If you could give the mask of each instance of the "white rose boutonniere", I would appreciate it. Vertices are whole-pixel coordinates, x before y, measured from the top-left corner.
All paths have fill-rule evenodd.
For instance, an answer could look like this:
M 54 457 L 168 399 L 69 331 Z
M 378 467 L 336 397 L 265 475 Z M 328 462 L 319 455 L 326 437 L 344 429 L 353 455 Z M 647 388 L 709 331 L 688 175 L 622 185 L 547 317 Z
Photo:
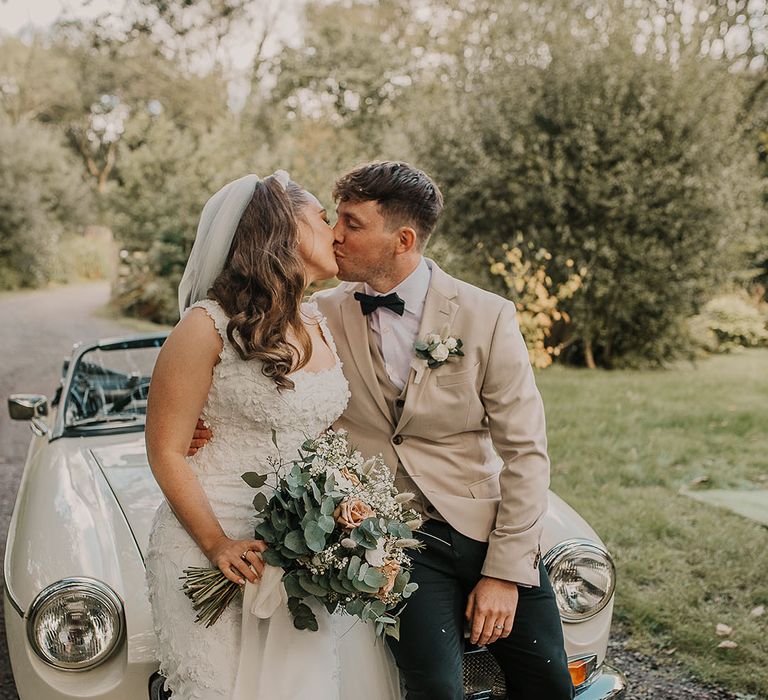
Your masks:
M 419 340 L 414 345 L 414 349 L 417 357 L 425 361 L 428 367 L 432 369 L 440 366 L 453 357 L 460 357 L 464 356 L 462 348 L 463 343 L 461 339 L 448 335 L 436 333 L 429 333 L 423 340 Z

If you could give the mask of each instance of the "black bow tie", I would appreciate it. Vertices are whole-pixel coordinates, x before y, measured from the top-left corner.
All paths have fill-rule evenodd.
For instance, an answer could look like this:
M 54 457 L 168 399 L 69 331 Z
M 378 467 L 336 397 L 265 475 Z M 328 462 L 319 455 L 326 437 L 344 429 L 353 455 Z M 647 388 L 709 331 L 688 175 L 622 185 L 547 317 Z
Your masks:
M 386 308 L 401 316 L 403 315 L 405 308 L 405 303 L 395 292 L 384 296 L 378 296 L 370 295 L 360 292 L 355 292 L 354 297 L 360 302 L 362 313 L 368 315 L 380 307 Z

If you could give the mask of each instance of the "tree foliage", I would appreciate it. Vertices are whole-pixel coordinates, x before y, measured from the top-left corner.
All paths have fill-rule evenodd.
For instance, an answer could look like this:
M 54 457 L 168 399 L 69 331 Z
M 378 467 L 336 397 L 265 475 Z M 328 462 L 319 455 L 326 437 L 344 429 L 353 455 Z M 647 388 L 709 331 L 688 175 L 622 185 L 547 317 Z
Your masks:
M 735 264 L 749 230 L 760 218 L 753 154 L 739 127 L 739 82 L 712 61 L 675 66 L 650 54 L 633 53 L 626 34 L 618 33 L 599 49 L 564 35 L 548 48 L 549 59 L 544 65 L 508 66 L 488 73 L 470 89 L 449 121 L 441 113 L 439 139 L 432 138 L 439 126 L 435 123 L 422 132 L 418 154 L 441 181 L 448 205 L 441 231 L 455 246 L 470 250 L 479 243 L 498 254 L 500 246 L 514 235 L 554 253 L 548 272 L 557 281 L 568 276 L 567 259 L 587 270 L 581 290 L 563 305 L 573 319 L 576 341 L 568 353 L 592 366 L 641 361 L 660 362 L 687 347 L 680 322 L 706 300 L 708 292 Z
M 87 22 L 65 21 L 45 35 L 3 40 L 0 56 L 0 109 L 10 127 L 43 124 L 70 148 L 73 183 L 85 179 L 96 196 L 88 222 L 112 225 L 125 254 L 115 296 L 127 312 L 169 322 L 176 318 L 175 290 L 204 201 L 227 180 L 249 171 L 264 175 L 283 167 L 331 208 L 330 191 L 336 174 L 362 161 L 378 158 L 409 159 L 432 174 L 445 192 L 447 208 L 429 253 L 453 273 L 516 299 L 520 271 L 506 258 L 510 248 L 551 251 L 551 258 L 536 262 L 535 276 L 556 297 L 559 318 L 527 331 L 529 341 L 573 361 L 610 366 L 632 362 L 661 362 L 686 348 L 684 321 L 717 292 L 720 283 L 742 284 L 766 263 L 766 176 L 755 168 L 755 145 L 766 143 L 765 7 L 745 1 L 677 3 L 655 0 L 440 0 L 308 0 L 302 4 L 299 34 L 275 51 L 279 15 L 297 4 L 273 0 L 123 0 L 121 13 Z M 255 58 L 237 74 L 226 52 L 234 36 L 252 36 Z M 563 297 L 557 291 L 582 267 L 586 272 L 579 287 Z M 489 258 L 510 263 L 504 274 L 491 274 Z M 529 318 L 544 320 L 532 297 Z M 558 335 L 565 317 L 570 319 L 566 338 Z
M 54 132 L 38 124 L 12 124 L 0 117 L 0 289 L 11 289 L 19 287 L 36 287 L 46 283 L 54 276 L 58 242 L 63 233 L 75 229 L 84 222 L 88 209 L 88 190 L 80 177 L 75 160 Z

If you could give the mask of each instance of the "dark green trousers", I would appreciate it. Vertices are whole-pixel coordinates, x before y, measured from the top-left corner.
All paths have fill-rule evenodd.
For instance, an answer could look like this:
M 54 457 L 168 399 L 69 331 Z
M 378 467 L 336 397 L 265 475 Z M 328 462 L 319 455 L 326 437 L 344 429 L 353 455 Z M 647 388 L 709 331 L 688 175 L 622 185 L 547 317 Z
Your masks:
M 419 588 L 408 601 L 401 614 L 400 642 L 387 638 L 405 683 L 408 700 L 463 700 L 462 659 L 464 649 L 465 609 L 469 594 L 480 579 L 488 544 L 467 538 L 445 523 L 429 519 L 417 535 L 426 547 L 413 554 L 413 569 L 411 580 L 419 584 Z M 488 646 L 505 674 L 508 700 L 571 700 L 574 691 L 568 671 L 561 624 L 553 592 L 544 567 L 540 564 L 541 586 L 531 588 L 519 587 L 519 600 L 511 635 Z

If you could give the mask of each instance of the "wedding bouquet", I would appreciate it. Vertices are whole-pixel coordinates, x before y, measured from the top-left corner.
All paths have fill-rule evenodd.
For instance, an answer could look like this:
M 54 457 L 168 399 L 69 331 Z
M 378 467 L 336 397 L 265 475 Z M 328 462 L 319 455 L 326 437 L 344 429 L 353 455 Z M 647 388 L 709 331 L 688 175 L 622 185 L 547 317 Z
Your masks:
M 405 506 L 414 494 L 397 492 L 389 469 L 379 456 L 365 460 L 360 452 L 350 448 L 345 431 L 329 431 L 315 439 L 304 442 L 297 458 L 284 469 L 279 458 L 269 462 L 276 486 L 269 486 L 270 474 L 246 473 L 242 477 L 250 487 L 259 489 L 253 504 L 261 519 L 254 531 L 269 547 L 262 554 L 266 564 L 283 569 L 282 581 L 288 597 L 288 606 L 296 628 L 318 630 L 317 618 L 304 600 L 318 600 L 331 613 L 342 610 L 376 626 L 376 635 L 399 636 L 399 619 L 390 612 L 417 589 L 417 584 L 410 581 L 410 559 L 405 550 L 420 546 L 411 531 L 422 524 L 418 514 Z M 218 569 L 191 568 L 185 570 L 183 590 L 192 599 L 198 622 L 212 626 L 239 590 L 239 586 L 226 578 Z M 263 491 L 264 487 L 273 489 L 269 498 Z

